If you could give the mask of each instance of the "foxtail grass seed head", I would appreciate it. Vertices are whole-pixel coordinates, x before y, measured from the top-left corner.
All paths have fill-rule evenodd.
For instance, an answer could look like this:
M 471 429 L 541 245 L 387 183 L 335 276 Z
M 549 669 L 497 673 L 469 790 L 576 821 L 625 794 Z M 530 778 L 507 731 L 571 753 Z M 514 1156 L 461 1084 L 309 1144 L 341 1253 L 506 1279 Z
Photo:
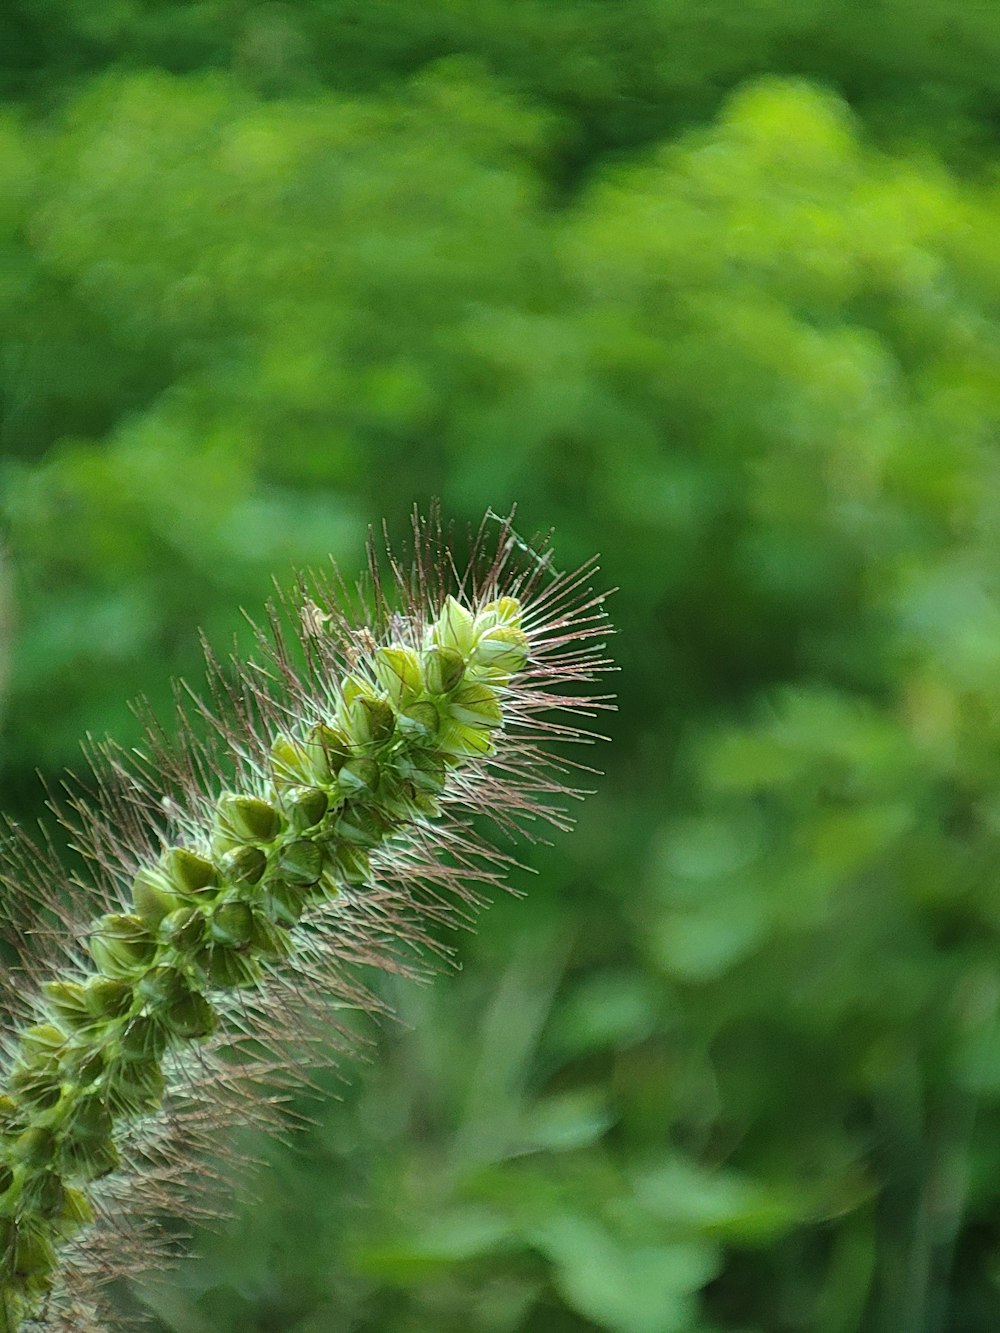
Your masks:
M 88 878 L 72 885 L 46 843 L 8 826 L 0 893 L 21 968 L 0 980 L 0 1000 L 6 1009 L 0 1065 L 0 1333 L 40 1327 L 91 1330 L 94 1302 L 107 1279 L 162 1262 L 150 1219 L 163 1207 L 193 1210 L 204 1164 L 225 1154 L 226 1126 L 248 1122 L 281 1132 L 281 1104 L 306 1071 L 350 1042 L 334 1020 L 345 1004 L 377 1014 L 381 1001 L 359 979 L 368 968 L 419 973 L 420 951 L 441 950 L 440 928 L 465 924 L 501 882 L 511 859 L 476 831 L 487 820 L 509 835 L 540 815 L 565 828 L 560 799 L 581 794 L 566 780 L 587 769 L 549 747 L 595 739 L 584 723 L 609 702 L 589 689 L 605 668 L 603 595 L 592 591 L 593 562 L 572 574 L 555 573 L 546 549 L 527 545 L 489 515 L 462 573 L 439 522 L 416 520 L 410 560 L 390 558 L 383 574 L 372 546 L 369 579 L 350 595 L 338 578 L 301 580 L 297 596 L 270 608 L 251 660 L 209 661 L 208 699 L 180 692 L 176 741 L 150 718 L 145 748 L 127 754 L 109 742 L 93 748 L 88 782 L 68 781 L 53 807 L 88 866 Z M 212 1183 L 197 1208 L 212 1208 Z

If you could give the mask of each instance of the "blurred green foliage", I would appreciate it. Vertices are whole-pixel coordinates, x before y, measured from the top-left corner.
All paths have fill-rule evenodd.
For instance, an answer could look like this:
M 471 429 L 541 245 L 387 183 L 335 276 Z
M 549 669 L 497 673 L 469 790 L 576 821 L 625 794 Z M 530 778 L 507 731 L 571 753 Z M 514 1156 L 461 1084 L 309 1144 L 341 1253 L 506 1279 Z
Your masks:
M 33 769 L 73 764 L 82 733 L 138 734 L 124 703 L 141 690 L 165 707 L 170 673 L 198 678 L 198 626 L 222 648 L 279 577 L 332 551 L 350 572 L 369 521 L 403 533 L 409 506 L 437 494 L 462 519 L 518 502 L 525 529 L 555 524 L 564 565 L 601 549 L 619 627 L 620 709 L 599 790 L 574 837 L 538 851 L 529 901 L 499 904 L 460 953 L 467 967 L 426 992 L 398 991 L 406 1028 L 377 1034 L 372 1060 L 256 1182 L 257 1199 L 149 1298 L 166 1329 L 482 1333 L 993 1330 L 1000 1325 L 1000 464 L 1000 187 L 993 144 L 1000 105 L 1000 28 L 993 5 L 596 3 L 51 4 L 20 2 L 7 8 L 6 107 L 0 122 L 0 512 L 17 607 L 1 754 L 7 807 L 33 811 Z

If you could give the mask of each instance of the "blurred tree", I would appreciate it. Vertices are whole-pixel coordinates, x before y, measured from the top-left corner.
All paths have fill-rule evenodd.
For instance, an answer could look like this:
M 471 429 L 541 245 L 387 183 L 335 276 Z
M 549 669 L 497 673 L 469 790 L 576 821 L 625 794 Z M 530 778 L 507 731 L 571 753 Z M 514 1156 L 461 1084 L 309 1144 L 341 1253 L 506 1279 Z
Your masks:
M 226 69 L 266 96 L 295 96 L 323 86 L 344 93 L 379 93 L 445 56 L 470 55 L 506 84 L 558 113 L 567 127 L 551 179 L 563 188 L 604 155 L 648 144 L 713 115 L 730 89 L 764 71 L 830 81 L 877 130 L 893 141 L 931 141 L 969 161 L 992 146 L 1000 104 L 1000 46 L 994 5 L 902 0 L 809 0 L 741 6 L 722 0 L 485 0 L 473 6 L 433 0 L 416 7 L 401 0 L 316 0 L 264 3 L 173 0 L 117 0 L 96 7 L 81 0 L 10 0 L 0 20 L 0 93 L 45 109 L 109 66 L 155 67 L 174 73 Z
M 50 10 L 23 39 L 20 112 L 0 126 L 4 323 L 1 516 L 16 566 L 20 619 L 5 742 L 7 787 L 24 792 L 31 767 L 63 764 L 85 729 L 131 735 L 121 699 L 195 663 L 197 624 L 222 645 L 273 571 L 356 548 L 362 526 L 437 492 L 459 517 L 520 501 L 525 528 L 555 522 L 565 564 L 601 544 L 617 599 L 622 688 L 614 773 L 573 844 L 534 857 L 543 887 L 462 949 L 477 965 L 434 996 L 402 996 L 414 1032 L 382 1039 L 376 1068 L 261 1185 L 266 1198 L 153 1302 L 172 1329 L 529 1330 L 990 1330 L 998 1326 L 998 851 L 1000 286 L 995 175 L 983 149 L 996 113 L 996 31 L 988 7 L 780 6 L 585 5 L 545 6 L 130 6 Z M 808 72 L 825 82 L 757 78 L 732 96 L 715 123 L 697 125 L 738 78 L 767 68 Z M 690 130 L 628 161 L 603 159 L 684 125 Z M 835 87 L 895 146 L 877 149 Z
M 0 548 L 0 719 L 2 719 L 2 710 L 5 701 L 10 643 L 13 634 L 12 619 L 12 608 L 10 604 L 9 579 L 4 551 Z

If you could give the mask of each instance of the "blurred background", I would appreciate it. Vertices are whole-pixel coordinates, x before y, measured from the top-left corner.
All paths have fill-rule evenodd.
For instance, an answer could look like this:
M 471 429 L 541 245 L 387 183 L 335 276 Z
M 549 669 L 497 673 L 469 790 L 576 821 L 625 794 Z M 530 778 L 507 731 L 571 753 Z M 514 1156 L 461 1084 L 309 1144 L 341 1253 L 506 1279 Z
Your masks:
M 0 806 L 26 820 L 42 809 L 38 779 L 78 764 L 83 734 L 137 738 L 128 700 L 143 691 L 165 710 L 171 675 L 200 679 L 199 627 L 221 648 L 293 567 L 335 557 L 354 575 L 369 522 L 405 536 L 410 508 L 435 496 L 461 522 L 518 504 L 523 530 L 554 527 L 560 567 L 600 551 L 617 627 L 620 709 L 577 832 L 535 852 L 526 901 L 502 900 L 459 947 L 462 971 L 389 991 L 403 1018 L 287 1148 L 247 1144 L 270 1164 L 247 1207 L 196 1239 L 197 1256 L 147 1297 L 156 1329 L 184 1333 L 799 1333 L 987 1333 L 1000 1323 L 1000 8 L 945 0 L 476 0 L 311 0 L 269 5 L 235 0 L 5 0 L 0 23 L 0 543 L 4 547 Z

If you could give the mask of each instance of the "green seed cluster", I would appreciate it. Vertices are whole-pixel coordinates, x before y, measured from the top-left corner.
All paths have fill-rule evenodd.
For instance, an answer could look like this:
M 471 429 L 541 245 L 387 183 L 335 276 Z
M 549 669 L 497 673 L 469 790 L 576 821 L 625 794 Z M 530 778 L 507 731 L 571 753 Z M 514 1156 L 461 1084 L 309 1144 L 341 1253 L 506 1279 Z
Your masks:
M 38 1314 L 56 1278 L 58 1246 L 94 1219 L 85 1187 L 119 1168 L 119 1131 L 160 1107 L 164 1096 L 163 1057 L 216 1031 L 219 1002 L 228 991 L 257 985 L 269 963 L 295 954 L 294 928 L 308 908 L 370 878 L 369 856 L 393 831 L 436 814 L 450 768 L 492 751 L 492 733 L 502 724 L 502 688 L 525 664 L 528 648 L 516 599 L 502 598 L 471 611 L 449 597 L 417 649 L 398 644 L 377 648 L 339 686 L 337 707 L 328 720 L 274 739 L 259 793 L 222 793 L 202 839 L 170 848 L 133 878 L 131 911 L 102 916 L 92 926 L 87 946 L 95 969 L 87 976 L 53 979 L 43 987 L 43 1021 L 22 1031 L 0 1102 L 0 1333 L 16 1333 L 23 1319 Z

